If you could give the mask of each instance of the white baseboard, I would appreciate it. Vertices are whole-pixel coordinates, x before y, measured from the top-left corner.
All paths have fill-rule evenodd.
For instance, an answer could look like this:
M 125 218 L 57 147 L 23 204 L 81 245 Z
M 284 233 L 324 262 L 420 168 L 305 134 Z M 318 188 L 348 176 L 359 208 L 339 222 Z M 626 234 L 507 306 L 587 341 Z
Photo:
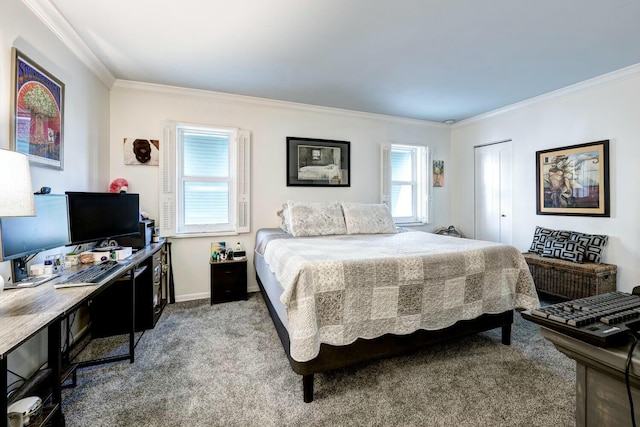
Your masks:
M 202 293 L 198 293 L 181 295 L 177 295 L 175 299 L 175 302 L 182 302 L 195 300 L 202 299 L 209 299 L 210 297 L 210 293 L 208 292 L 204 292 Z
M 210 299 L 210 292 L 204 292 L 202 293 L 198 293 L 179 295 L 176 296 L 175 302 L 183 302 L 201 299 Z M 259 292 L 258 286 L 249 286 L 248 289 L 248 293 Z

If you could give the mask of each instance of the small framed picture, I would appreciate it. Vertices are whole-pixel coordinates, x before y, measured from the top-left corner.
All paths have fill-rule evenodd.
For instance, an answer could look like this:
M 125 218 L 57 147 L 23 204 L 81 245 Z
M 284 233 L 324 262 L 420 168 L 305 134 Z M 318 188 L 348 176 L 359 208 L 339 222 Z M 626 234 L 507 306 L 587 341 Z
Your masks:
M 124 147 L 124 165 L 140 165 L 159 166 L 159 140 L 134 138 L 124 138 L 123 149 Z
M 433 187 L 444 187 L 444 160 L 433 160 L 433 172 L 432 176 L 433 182 Z

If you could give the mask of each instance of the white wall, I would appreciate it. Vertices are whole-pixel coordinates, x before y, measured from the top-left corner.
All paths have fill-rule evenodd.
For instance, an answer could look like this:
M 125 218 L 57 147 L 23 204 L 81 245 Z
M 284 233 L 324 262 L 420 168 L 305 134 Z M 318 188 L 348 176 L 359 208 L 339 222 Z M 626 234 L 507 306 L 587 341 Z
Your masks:
M 50 186 L 53 192 L 62 192 L 73 189 L 80 190 L 90 190 L 102 188 L 108 177 L 109 91 L 47 27 L 19 0 L 3 0 L 2 11 L 0 15 L 0 91 L 3 95 L 5 102 L 0 103 L 0 148 L 10 148 L 10 97 L 13 75 L 11 47 L 15 47 L 55 76 L 65 84 L 64 153 L 64 171 L 36 167 L 32 168 L 33 187 Z
M 59 40 L 20 0 L 2 0 L 0 16 L 0 94 L 2 98 L 0 105 L 0 148 L 11 149 L 11 114 L 10 99 L 14 71 L 12 67 L 12 46 L 16 48 L 65 83 L 64 147 L 64 171 L 32 166 L 31 172 L 34 191 L 43 186 L 51 187 L 53 193 L 63 193 L 68 190 L 97 190 L 103 188 L 108 178 L 109 91 Z M 10 370 L 27 376 L 46 359 L 46 333 L 37 336 L 13 352 L 8 359 Z M 0 272 L 6 280 L 10 274 L 10 262 L 0 263 Z M 60 253 L 71 248 L 61 248 L 47 253 Z M 11 185 L 11 183 L 0 183 L 0 185 Z M 9 382 L 15 380 L 9 376 Z
M 35 166 L 31 166 L 31 175 L 34 191 L 43 186 L 51 187 L 53 193 L 63 193 L 70 190 L 85 191 L 103 189 L 108 180 L 109 98 L 109 91 L 92 72 L 87 69 L 78 59 L 20 0 L 4 0 L 0 17 L 0 93 L 5 101 L 0 103 L 0 148 L 11 149 L 11 115 L 10 96 L 14 72 L 12 65 L 12 46 L 18 49 L 65 84 L 64 121 L 63 145 L 64 167 L 63 171 Z M 0 263 L 0 274 L 7 278 L 9 274 L 8 263 Z
M 16 48 L 65 84 L 63 151 L 63 171 L 35 166 L 31 166 L 31 175 L 34 191 L 44 186 L 50 187 L 53 193 L 63 193 L 70 190 L 83 191 L 100 191 L 108 184 L 109 140 L 109 91 L 45 25 L 19 0 L 4 0 L 0 17 L 0 92 L 6 101 L 0 104 L 0 148 L 11 149 L 11 112 L 10 97 L 14 72 L 12 64 L 12 47 Z M 10 263 L 0 263 L 0 274 L 7 280 L 10 275 Z M 33 262 L 36 262 L 50 252 L 60 253 L 63 249 L 40 254 Z
M 486 116 L 452 126 L 451 148 L 450 180 L 457 190 L 452 194 L 452 222 L 460 225 L 464 232 L 473 236 L 473 212 L 474 146 L 509 139 L 513 140 L 513 245 L 524 252 L 529 248 L 536 225 L 558 229 L 567 229 L 588 233 L 610 235 L 603 262 L 618 264 L 618 289 L 629 292 L 640 283 L 640 199 L 635 185 L 640 157 L 640 66 L 636 66 L 574 86 Z M 535 151 L 602 140 L 610 139 L 610 188 L 611 218 L 536 215 Z
M 209 297 L 209 268 L 208 263 L 210 244 L 217 241 L 226 241 L 228 245 L 240 241 L 249 254 L 249 291 L 258 291 L 252 264 L 253 244 L 256 230 L 263 227 L 278 227 L 276 212 L 286 200 L 324 201 L 337 200 L 373 203 L 379 202 L 379 143 L 387 141 L 402 143 L 427 144 L 433 148 L 433 158 L 445 160 L 445 165 L 450 164 L 449 149 L 449 126 L 440 124 L 259 99 L 129 82 L 117 82 L 111 93 L 111 179 L 120 177 L 129 180 L 130 191 L 140 193 L 141 208 L 149 212 L 154 219 L 158 219 L 158 167 L 123 165 L 123 138 L 141 138 L 160 139 L 160 122 L 167 119 L 179 121 L 236 127 L 251 131 L 252 180 L 251 235 L 172 239 L 173 266 L 177 300 Z M 351 141 L 351 186 L 347 188 L 286 187 L 286 136 L 344 140 Z M 445 181 L 445 187 L 434 189 L 434 221 L 426 230 L 449 224 L 450 187 Z

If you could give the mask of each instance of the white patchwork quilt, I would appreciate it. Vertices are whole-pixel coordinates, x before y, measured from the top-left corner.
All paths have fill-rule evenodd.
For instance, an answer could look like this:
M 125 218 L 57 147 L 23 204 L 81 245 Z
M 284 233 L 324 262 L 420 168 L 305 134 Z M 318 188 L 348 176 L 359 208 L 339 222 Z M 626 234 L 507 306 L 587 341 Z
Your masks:
M 433 330 L 445 328 L 461 320 L 473 319 L 485 313 L 499 313 L 516 308 L 530 309 L 538 307 L 539 303 L 533 280 L 522 254 L 515 247 L 490 242 L 444 236 L 422 232 L 411 231 L 397 234 L 324 236 L 273 238 L 260 251 L 284 289 L 281 299 L 287 311 L 292 358 L 301 362 L 313 359 L 319 352 L 320 344 L 347 345 L 359 338 L 375 338 L 387 333 L 408 334 L 419 329 Z

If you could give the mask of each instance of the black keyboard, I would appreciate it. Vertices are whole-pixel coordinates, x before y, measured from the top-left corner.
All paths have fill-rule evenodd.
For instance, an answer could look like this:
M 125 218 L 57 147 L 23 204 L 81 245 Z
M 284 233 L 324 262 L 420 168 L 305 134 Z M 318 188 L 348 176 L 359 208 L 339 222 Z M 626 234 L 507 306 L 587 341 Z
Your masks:
M 560 303 L 521 312 L 523 318 L 599 347 L 609 347 L 625 343 L 630 330 L 636 331 L 640 329 L 640 296 L 619 292 L 613 292 Z
M 92 265 L 74 274 L 59 282 L 58 283 L 62 285 L 66 284 L 85 283 L 99 283 L 115 272 L 120 266 L 117 261 L 106 261 L 99 264 Z

